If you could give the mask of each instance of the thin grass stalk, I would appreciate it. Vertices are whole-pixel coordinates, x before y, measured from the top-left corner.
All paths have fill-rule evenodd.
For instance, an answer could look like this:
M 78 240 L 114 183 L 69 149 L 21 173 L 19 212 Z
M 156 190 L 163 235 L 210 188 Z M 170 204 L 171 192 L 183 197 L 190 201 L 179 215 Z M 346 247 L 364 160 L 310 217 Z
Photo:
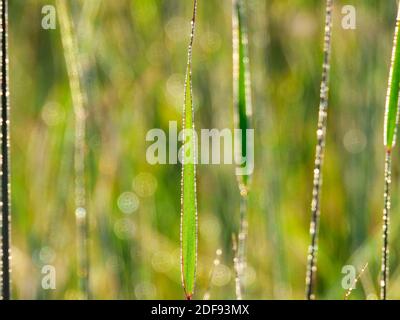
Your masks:
M 191 22 L 191 29 L 190 40 L 188 48 L 188 55 L 185 81 L 183 114 L 182 120 L 183 132 L 182 161 L 181 196 L 181 222 L 180 231 L 181 253 L 181 278 L 185 296 L 187 300 L 191 300 L 193 296 L 195 287 L 197 256 L 197 235 L 198 231 L 197 210 L 196 179 L 196 150 L 194 112 L 193 104 L 192 81 L 192 51 L 194 38 L 197 7 L 197 0 L 194 0 L 193 11 L 193 16 Z
M 212 282 L 215 272 L 216 267 L 220 264 L 221 254 L 222 256 L 222 251 L 221 249 L 217 249 L 216 251 L 216 255 L 211 268 L 209 275 L 208 283 L 207 288 L 203 296 L 203 300 L 209 300 L 211 295 L 211 292 Z
M 1 261 L 1 299 L 5 300 L 9 300 L 11 296 L 10 279 L 11 270 L 10 261 L 11 250 L 10 247 L 11 222 L 10 203 L 10 130 L 10 124 L 9 90 L 8 67 L 8 0 L 1 0 L 0 4 L 1 26 L 1 252 L 2 256 Z
M 391 151 L 387 150 L 385 154 L 384 193 L 384 203 L 383 216 L 382 239 L 383 242 L 382 247 L 381 276 L 380 287 L 380 297 L 382 300 L 386 300 L 387 294 L 387 284 L 389 277 L 389 225 L 390 221 L 391 191 Z
M 309 300 L 315 299 L 315 284 L 317 268 L 318 238 L 320 210 L 320 203 L 322 183 L 322 171 L 325 148 L 327 124 L 329 92 L 330 65 L 331 55 L 332 22 L 333 4 L 333 0 L 327 0 L 326 5 L 324 46 L 322 78 L 320 92 L 320 99 L 317 132 L 317 141 L 314 166 L 313 188 L 311 209 L 310 236 L 311 239 L 308 251 L 308 255 L 306 279 L 306 299 Z
M 232 234 L 232 245 L 233 257 L 234 273 L 235 279 L 234 277 L 235 283 L 235 290 L 236 300 L 242 300 L 242 287 L 239 272 L 239 266 L 238 249 L 237 240 L 235 234 Z
M 85 114 L 86 97 L 83 92 L 81 82 L 81 67 L 79 59 L 77 40 L 76 41 L 72 20 L 65 0 L 57 0 L 57 6 L 59 10 L 59 17 L 61 29 L 61 35 L 72 98 L 75 117 L 75 133 L 74 156 L 75 194 L 75 212 L 77 231 L 78 253 L 78 273 L 80 290 L 83 299 L 87 299 L 90 297 L 89 282 L 89 259 L 88 236 L 88 217 L 86 208 L 85 167 L 85 149 L 86 145 L 85 140 L 86 112 Z
M 357 277 L 354 280 L 354 281 L 351 286 L 346 292 L 344 299 L 345 300 L 349 300 L 349 298 L 353 290 L 356 288 L 357 284 L 361 278 L 368 266 L 368 263 L 366 263 L 359 273 Z
M 389 231 L 390 219 L 391 197 L 391 174 L 392 150 L 396 142 L 396 137 L 399 119 L 399 100 L 400 78 L 400 43 L 398 40 L 400 17 L 400 5 L 399 3 L 394 36 L 393 46 L 387 92 L 385 108 L 384 127 L 385 166 L 384 181 L 384 206 L 383 210 L 382 243 L 381 279 L 380 282 L 380 298 L 385 301 L 387 297 L 387 291 L 389 279 Z
M 247 204 L 248 200 L 247 196 L 247 192 L 240 194 L 240 227 L 238 237 L 237 258 L 237 262 L 236 266 L 237 270 L 237 275 L 238 275 L 236 283 L 236 296 L 237 300 L 242 300 L 244 292 L 244 280 L 246 268 L 246 251 L 248 230 L 247 211 Z
M 246 11 L 242 0 L 232 0 L 232 35 L 233 69 L 233 92 L 234 120 L 235 128 L 241 130 L 241 135 L 234 145 L 239 147 L 236 151 L 236 161 L 238 164 L 239 170 L 245 168 L 249 159 L 248 149 L 253 147 L 247 139 L 247 130 L 251 129 L 252 108 L 251 93 L 251 85 L 249 65 L 248 42 Z M 237 250 L 237 258 L 234 263 L 235 271 L 237 275 L 236 284 L 236 297 L 238 300 L 242 299 L 244 289 L 243 285 L 246 266 L 246 244 L 248 232 L 247 211 L 247 206 L 248 196 L 251 180 L 251 174 L 244 174 L 237 175 L 240 195 L 240 220 Z

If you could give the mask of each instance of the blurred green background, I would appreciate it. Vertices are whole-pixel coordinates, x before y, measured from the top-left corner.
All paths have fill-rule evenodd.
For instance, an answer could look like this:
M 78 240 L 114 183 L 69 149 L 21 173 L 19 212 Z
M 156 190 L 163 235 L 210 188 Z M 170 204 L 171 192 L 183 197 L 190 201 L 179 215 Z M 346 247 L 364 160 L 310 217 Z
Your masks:
M 180 123 L 192 1 L 174 0 L 70 0 L 69 5 L 73 16 L 83 74 L 83 86 L 88 98 L 86 165 L 88 214 L 90 218 L 90 285 L 93 299 L 180 299 L 184 297 L 180 281 L 179 238 L 180 208 L 180 165 L 149 165 L 146 161 L 146 132 L 154 127 L 167 130 L 169 120 Z M 320 84 L 325 0 L 247 0 L 249 26 L 255 136 L 255 171 L 249 202 L 248 264 L 245 297 L 255 299 L 303 299 L 316 131 Z M 14 298 L 35 299 L 71 299 L 80 297 L 77 274 L 77 249 L 74 207 L 74 116 L 59 27 L 55 30 L 42 30 L 42 6 L 55 4 L 53 0 L 13 0 L 9 2 L 12 166 L 12 285 Z M 345 291 L 341 286 L 343 265 L 353 265 L 358 271 L 368 262 L 368 266 L 351 299 L 376 299 L 379 282 L 384 155 L 382 130 L 385 98 L 396 12 L 396 1 L 344 0 L 335 2 L 331 89 L 322 201 L 317 293 L 318 299 L 344 299 Z M 211 299 L 235 299 L 231 235 L 238 230 L 239 200 L 233 165 L 199 165 L 198 171 L 199 249 L 196 299 L 201 299 L 209 285 Z M 197 128 L 232 128 L 231 1 L 199 1 L 196 36 L 193 55 L 193 79 Z M 400 256 L 399 158 L 396 149 L 394 156 L 391 237 L 391 278 L 389 298 L 400 298 Z M 357 30 L 345 30 L 341 27 L 342 5 L 354 5 L 357 11 Z M 43 265 L 54 265 L 57 273 L 57 290 L 42 290 Z M 210 274 L 217 249 L 222 249 L 221 263 L 216 267 L 210 284 Z

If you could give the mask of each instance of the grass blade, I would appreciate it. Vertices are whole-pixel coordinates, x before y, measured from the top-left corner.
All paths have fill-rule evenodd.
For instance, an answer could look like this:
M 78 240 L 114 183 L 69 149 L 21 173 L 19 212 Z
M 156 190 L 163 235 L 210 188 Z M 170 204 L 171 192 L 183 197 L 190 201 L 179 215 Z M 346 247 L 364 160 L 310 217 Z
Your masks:
M 306 299 L 310 300 L 315 298 L 314 290 L 317 267 L 318 236 L 320 209 L 320 200 L 322 184 L 322 171 L 326 137 L 328 108 L 329 86 L 330 61 L 331 51 L 332 23 L 333 0 L 326 0 L 326 7 L 325 31 L 324 42 L 324 55 L 322 77 L 320 92 L 320 97 L 319 112 L 317 134 L 317 141 L 314 168 L 313 188 L 311 210 L 310 234 L 311 242 L 309 247 L 308 254 L 306 281 Z
M 398 123 L 399 111 L 398 113 L 399 105 L 400 71 L 400 43 L 398 40 L 398 35 L 400 19 L 400 3 L 398 8 L 391 61 L 385 109 L 384 128 L 385 163 L 384 203 L 383 216 L 383 223 L 382 238 L 383 242 L 382 249 L 381 275 L 380 288 L 380 299 L 385 300 L 387 296 L 387 289 L 389 277 L 389 227 L 390 217 L 391 195 L 390 191 L 391 187 L 391 160 L 392 156 L 391 149 L 395 146 Z
M 234 112 L 234 120 L 235 128 L 240 130 L 241 134 L 236 137 L 237 141 L 235 142 L 236 162 L 240 170 L 246 168 L 248 164 L 250 154 L 248 149 L 253 148 L 251 141 L 247 141 L 247 130 L 251 129 L 252 104 L 251 99 L 251 86 L 249 66 L 248 43 L 248 38 L 246 26 L 246 14 L 244 5 L 242 0 L 232 0 L 232 25 L 233 47 L 233 90 Z M 243 291 L 243 280 L 245 271 L 246 259 L 246 243 L 248 230 L 247 213 L 247 203 L 251 174 L 246 172 L 242 172 L 237 176 L 239 185 L 240 197 L 240 227 L 238 239 L 237 257 L 235 265 L 237 277 L 236 282 L 236 293 L 237 299 L 242 299 Z
M 185 81 L 185 89 L 183 113 L 183 130 L 182 163 L 181 198 L 181 264 L 182 282 L 186 298 L 190 301 L 194 292 L 196 271 L 197 253 L 197 210 L 196 187 L 196 148 L 193 101 L 192 94 L 192 51 L 194 36 L 197 5 L 197 0 L 194 1 L 193 17 L 191 23 L 191 30 L 190 41 L 188 51 L 188 58 Z
M 392 149 L 395 144 L 396 135 L 398 119 L 398 104 L 399 100 L 400 78 L 400 43 L 398 40 L 398 34 L 400 14 L 400 5 L 399 7 L 397 17 L 396 26 L 393 44 L 393 49 L 392 53 L 391 64 L 387 94 L 385 109 L 384 132 L 384 144 L 387 149 Z
M 1 220 L 1 251 L 2 255 L 1 264 L 1 298 L 4 300 L 9 300 L 11 295 L 10 282 L 10 253 L 10 231 L 11 225 L 10 202 L 10 159 L 9 155 L 10 139 L 9 130 L 10 126 L 9 117 L 9 99 L 8 76 L 8 45 L 7 41 L 8 33 L 8 0 L 1 0 L 1 7 L 0 11 L 1 17 Z
M 86 97 L 83 92 L 81 82 L 81 67 L 78 55 L 78 45 L 74 36 L 72 19 L 69 12 L 66 1 L 62 0 L 57 0 L 57 6 L 59 11 L 61 35 L 63 45 L 66 64 L 69 79 L 75 117 L 75 135 L 74 158 L 75 188 L 75 213 L 78 239 L 78 274 L 82 298 L 88 299 L 90 295 L 89 288 L 89 265 L 88 232 L 88 219 L 86 207 L 85 168 L 85 140 L 86 116 L 85 111 Z
M 233 50 L 233 89 L 234 111 L 234 123 L 236 128 L 241 130 L 241 134 L 240 139 L 237 143 L 239 147 L 236 151 L 236 158 L 237 162 L 241 168 L 245 168 L 247 164 L 248 150 L 248 143 L 246 134 L 246 130 L 251 129 L 252 106 L 251 95 L 251 86 L 249 66 L 248 43 L 248 38 L 246 24 L 246 14 L 244 5 L 242 0 L 232 0 L 232 16 Z M 247 193 L 251 177 L 251 174 L 243 174 L 238 176 L 241 193 Z

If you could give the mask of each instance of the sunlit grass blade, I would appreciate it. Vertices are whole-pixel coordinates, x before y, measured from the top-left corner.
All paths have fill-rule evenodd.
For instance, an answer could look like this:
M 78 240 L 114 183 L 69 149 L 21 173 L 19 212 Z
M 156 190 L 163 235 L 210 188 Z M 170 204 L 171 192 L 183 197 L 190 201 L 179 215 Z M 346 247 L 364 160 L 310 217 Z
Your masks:
M 89 280 L 88 221 L 86 206 L 85 165 L 85 152 L 86 144 L 85 140 L 86 134 L 86 117 L 85 106 L 87 99 L 82 89 L 81 79 L 82 75 L 77 42 L 74 31 L 72 19 L 68 8 L 67 1 L 61 0 L 57 0 L 57 6 L 60 19 L 60 24 L 61 36 L 69 80 L 75 118 L 74 166 L 75 182 L 75 214 L 77 231 L 78 261 L 78 276 L 82 298 L 86 299 L 90 297 Z
M 315 280 L 317 268 L 318 234 L 320 210 L 320 202 L 322 183 L 322 171 L 325 147 L 327 125 L 329 90 L 330 61 L 331 51 L 332 26 L 333 0 L 326 0 L 326 7 L 325 31 L 324 40 L 324 53 L 322 77 L 320 92 L 320 98 L 318 122 L 317 133 L 317 141 L 314 167 L 313 188 L 311 210 L 310 235 L 311 241 L 308 251 L 307 262 L 306 285 L 306 299 L 310 300 L 315 298 Z
M 11 295 L 10 282 L 10 254 L 11 256 L 10 247 L 11 220 L 10 209 L 10 161 L 9 157 L 10 139 L 10 135 L 9 131 L 10 127 L 9 117 L 10 109 L 9 111 L 8 62 L 8 0 L 1 0 L 0 6 L 1 24 L 1 257 L 1 298 L 4 300 L 9 300 Z
M 387 96 L 385 108 L 384 131 L 384 143 L 385 147 L 389 150 L 394 147 L 395 143 L 397 129 L 398 117 L 398 109 L 400 82 L 400 41 L 398 41 L 398 34 L 400 14 L 400 6 L 399 6 L 394 37 L 390 71 L 388 85 Z
M 182 282 L 186 298 L 190 301 L 194 292 L 196 271 L 197 253 L 197 209 L 196 186 L 196 148 L 193 101 L 192 90 L 192 51 L 194 36 L 197 5 L 197 0 L 194 3 L 193 16 L 191 24 L 191 30 L 190 41 L 188 51 L 188 58 L 185 81 L 185 91 L 183 113 L 183 130 L 182 163 L 181 198 L 181 264 Z
M 380 289 L 380 299 L 385 300 L 387 296 L 387 290 L 389 278 L 389 225 L 390 219 L 391 195 L 390 191 L 391 187 L 391 174 L 392 148 L 395 147 L 399 113 L 398 111 L 399 107 L 400 69 L 400 41 L 398 41 L 398 37 L 400 14 L 400 5 L 399 3 L 394 37 L 390 71 L 389 75 L 388 86 L 385 109 L 384 128 L 385 163 L 384 184 L 384 199 L 383 220 L 382 241 L 383 239 L 382 250 L 381 274 Z
M 245 271 L 246 259 L 246 244 L 248 224 L 247 219 L 247 201 L 251 176 L 251 172 L 246 172 L 253 153 L 253 145 L 252 141 L 248 141 L 247 131 L 251 129 L 252 106 L 251 97 L 251 86 L 249 66 L 248 43 L 248 38 L 246 24 L 246 11 L 242 0 L 232 0 L 232 26 L 233 48 L 233 90 L 234 112 L 234 119 L 235 129 L 240 130 L 241 134 L 236 137 L 235 146 L 235 160 L 238 166 L 236 171 L 239 185 L 240 197 L 240 228 L 238 237 L 237 260 L 235 264 L 237 269 L 236 290 L 237 299 L 241 299 L 243 292 L 243 279 Z

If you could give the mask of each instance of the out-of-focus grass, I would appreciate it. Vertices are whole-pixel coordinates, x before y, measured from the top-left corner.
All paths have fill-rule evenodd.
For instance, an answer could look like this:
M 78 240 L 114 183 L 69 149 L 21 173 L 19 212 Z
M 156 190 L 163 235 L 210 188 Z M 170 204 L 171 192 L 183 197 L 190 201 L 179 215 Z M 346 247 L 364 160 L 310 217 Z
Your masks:
M 149 166 L 146 161 L 146 132 L 153 128 L 168 129 L 168 121 L 180 121 L 186 53 L 192 7 L 190 1 L 117 1 L 77 0 L 72 2 L 84 73 L 84 87 L 88 96 L 87 151 L 88 210 L 90 214 L 91 287 L 94 298 L 183 298 L 180 280 L 179 247 L 180 193 L 173 186 L 179 185 L 180 165 Z M 322 1 L 289 0 L 251 1 L 249 5 L 249 46 L 252 76 L 256 166 L 249 204 L 248 272 L 246 288 L 248 298 L 303 298 L 315 134 L 322 55 L 321 45 L 324 5 Z M 15 298 L 73 298 L 78 296 L 78 288 L 75 233 L 73 168 L 74 119 L 59 30 L 42 30 L 41 25 L 41 8 L 53 0 L 12 0 L 10 4 L 10 73 L 12 132 L 13 293 Z M 383 184 L 382 123 L 394 22 L 395 1 L 353 0 L 357 13 L 357 30 L 342 30 L 340 10 L 336 10 L 332 51 L 331 110 L 325 162 L 317 289 L 317 297 L 343 299 L 346 291 L 341 287 L 342 267 L 350 263 L 360 270 L 368 261 L 369 265 L 351 298 L 377 297 L 379 271 L 382 190 Z M 198 109 L 197 128 L 232 128 L 232 100 L 231 31 L 231 2 L 203 1 L 199 6 L 193 66 L 194 104 Z M 216 248 L 222 248 L 224 254 L 214 273 L 211 298 L 234 298 L 231 237 L 239 222 L 235 214 L 239 205 L 233 166 L 200 166 L 198 171 L 199 244 L 197 294 L 201 298 L 208 285 L 208 277 Z M 391 298 L 400 298 L 399 237 L 399 156 L 394 152 L 391 242 Z M 55 265 L 57 273 L 57 290 L 47 292 L 41 288 L 42 265 Z M 336 1 L 338 9 L 347 3 Z

